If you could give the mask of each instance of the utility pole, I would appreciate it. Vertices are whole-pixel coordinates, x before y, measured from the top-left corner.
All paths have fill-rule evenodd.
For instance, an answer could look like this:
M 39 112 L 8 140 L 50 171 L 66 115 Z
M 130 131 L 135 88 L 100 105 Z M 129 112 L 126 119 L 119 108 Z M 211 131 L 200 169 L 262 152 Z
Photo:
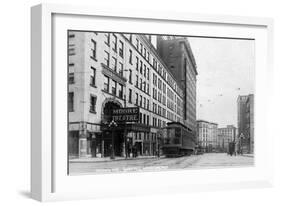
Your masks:
M 127 153 L 129 152 L 127 152 L 129 144 L 128 146 L 127 143 L 128 145 L 127 140 L 127 125 L 125 121 L 124 126 L 124 138 L 123 136 L 124 142 L 124 151 L 123 149 L 124 153 L 124 155 L 127 159 Z M 126 104 L 127 95 L 126 95 L 127 93 L 126 88 L 126 84 L 125 82 L 124 89 L 124 94 L 125 92 L 124 97 L 124 107 L 125 109 L 127 105 Z M 130 70 L 126 69 L 125 68 L 124 73 L 128 73 L 126 72 Z

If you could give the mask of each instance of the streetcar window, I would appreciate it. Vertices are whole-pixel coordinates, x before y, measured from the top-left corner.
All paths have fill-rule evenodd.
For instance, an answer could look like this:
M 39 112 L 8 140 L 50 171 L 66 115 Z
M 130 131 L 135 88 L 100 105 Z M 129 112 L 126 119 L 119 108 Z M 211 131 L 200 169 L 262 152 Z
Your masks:
M 180 144 L 181 132 L 181 128 L 167 128 L 166 131 L 166 138 L 164 138 L 165 145 L 166 144 Z

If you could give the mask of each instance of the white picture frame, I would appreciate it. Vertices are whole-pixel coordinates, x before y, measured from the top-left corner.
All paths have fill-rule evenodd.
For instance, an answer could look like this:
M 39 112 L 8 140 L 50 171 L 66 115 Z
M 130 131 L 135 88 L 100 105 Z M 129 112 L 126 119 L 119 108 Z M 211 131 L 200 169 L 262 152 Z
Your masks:
M 272 105 L 270 94 L 272 90 L 271 80 L 273 76 L 273 20 L 268 18 L 192 14 L 184 13 L 172 13 L 134 10 L 116 10 L 112 8 L 103 8 L 50 4 L 43 4 L 32 7 L 31 12 L 31 46 L 32 54 L 31 65 L 32 77 L 31 92 L 32 96 L 31 105 L 32 110 L 31 147 L 31 197 L 37 200 L 46 201 L 106 197 L 142 194 L 180 192 L 233 189 L 252 187 L 267 187 L 273 185 L 273 134 L 269 128 L 269 121 L 268 109 Z M 66 102 L 58 107 L 56 99 L 66 85 L 61 85 L 57 82 L 64 79 L 63 74 L 56 73 L 56 53 L 63 51 L 54 40 L 56 30 L 61 24 L 61 20 L 54 18 L 74 18 L 105 18 L 109 20 L 127 21 L 130 26 L 136 21 L 140 22 L 149 21 L 164 24 L 177 24 L 182 26 L 186 24 L 199 25 L 203 27 L 214 26 L 214 30 L 202 30 L 202 35 L 222 36 L 215 26 L 228 28 L 225 34 L 230 36 L 234 34 L 241 37 L 254 35 L 258 40 L 257 55 L 262 58 L 257 58 L 256 90 L 258 94 L 256 100 L 257 104 L 255 110 L 257 115 L 255 116 L 257 141 L 255 153 L 256 162 L 254 168 L 235 168 L 194 170 L 134 173 L 85 176 L 75 176 L 70 179 L 65 172 L 67 166 L 66 155 L 59 142 L 56 142 L 57 133 L 65 132 L 59 120 L 66 118 L 59 115 L 60 109 Z M 65 22 L 65 26 L 78 23 L 74 21 L 69 23 Z M 239 27 L 246 30 L 234 33 Z M 123 24 L 121 30 L 125 32 L 127 27 Z M 171 176 L 175 177 L 176 181 L 169 181 Z M 135 187 L 131 182 L 136 182 L 140 187 Z M 267 137 L 261 140 L 262 135 Z M 195 178 L 199 181 L 190 181 Z M 60 161 L 65 158 L 65 163 Z M 71 185 L 71 190 L 66 189 Z M 116 25 L 112 25 L 116 30 Z

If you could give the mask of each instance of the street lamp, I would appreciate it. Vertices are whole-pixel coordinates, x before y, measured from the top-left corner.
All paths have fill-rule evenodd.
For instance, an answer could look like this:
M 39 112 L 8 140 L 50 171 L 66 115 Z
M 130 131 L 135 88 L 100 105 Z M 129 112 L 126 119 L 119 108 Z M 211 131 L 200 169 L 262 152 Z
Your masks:
M 117 123 L 113 120 L 109 123 L 109 128 L 112 128 L 112 139 L 111 154 L 111 159 L 115 159 L 114 143 L 114 128 L 117 127 Z

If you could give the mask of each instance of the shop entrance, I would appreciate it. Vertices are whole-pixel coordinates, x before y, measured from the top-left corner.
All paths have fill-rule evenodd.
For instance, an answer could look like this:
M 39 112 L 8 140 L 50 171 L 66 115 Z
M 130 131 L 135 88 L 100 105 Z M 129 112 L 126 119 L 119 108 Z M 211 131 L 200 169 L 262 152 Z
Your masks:
M 69 157 L 78 157 L 79 155 L 79 131 L 69 131 L 68 136 L 68 153 Z
M 113 134 L 113 138 L 114 138 L 113 142 L 114 148 L 114 152 L 115 156 L 121 156 L 123 155 L 123 151 L 124 141 L 123 132 L 119 130 L 115 130 Z M 103 132 L 103 138 L 100 140 L 104 142 L 103 144 L 104 146 L 104 156 L 106 157 L 111 156 L 112 152 L 112 131 L 108 130 Z
M 103 118 L 102 122 L 104 122 L 106 128 L 102 135 L 101 141 L 103 141 L 104 142 L 99 144 L 103 146 L 104 156 L 107 157 L 112 155 L 112 147 L 113 145 L 115 157 L 116 156 L 122 156 L 123 152 L 124 138 L 124 132 L 117 123 L 117 126 L 113 127 L 109 127 L 109 124 L 112 120 L 112 110 L 115 109 L 121 108 L 121 107 L 118 103 L 114 102 L 108 102 L 104 104 L 103 113 Z
M 142 155 L 142 142 L 135 142 L 135 144 L 137 156 Z

